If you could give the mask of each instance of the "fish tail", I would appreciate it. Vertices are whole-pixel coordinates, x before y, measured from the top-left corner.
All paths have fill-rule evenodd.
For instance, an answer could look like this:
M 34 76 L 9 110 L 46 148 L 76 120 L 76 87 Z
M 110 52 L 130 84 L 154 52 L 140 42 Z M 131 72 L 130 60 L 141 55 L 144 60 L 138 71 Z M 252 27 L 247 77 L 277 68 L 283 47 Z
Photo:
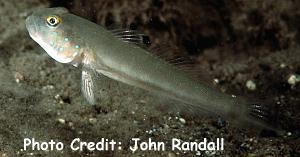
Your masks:
M 241 124 L 250 126 L 254 125 L 259 127 L 263 129 L 266 129 L 274 131 L 278 134 L 282 134 L 285 132 L 280 128 L 279 123 L 279 112 L 278 107 L 277 109 L 275 105 L 270 105 L 261 101 L 254 102 L 252 101 L 243 101 L 243 103 L 239 104 L 234 113 L 239 116 L 236 120 L 243 123 Z

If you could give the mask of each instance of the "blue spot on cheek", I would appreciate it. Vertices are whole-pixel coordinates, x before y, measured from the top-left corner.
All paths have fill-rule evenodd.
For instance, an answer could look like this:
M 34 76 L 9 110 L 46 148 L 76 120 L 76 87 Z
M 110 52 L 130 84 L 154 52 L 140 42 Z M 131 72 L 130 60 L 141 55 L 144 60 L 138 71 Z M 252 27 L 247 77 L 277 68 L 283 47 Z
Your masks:
M 69 41 L 69 39 L 68 38 L 64 38 L 65 41 Z
M 59 34 L 56 32 L 51 33 L 56 36 Z
M 75 45 L 75 47 L 77 50 L 80 46 L 79 45 Z
M 53 46 L 54 44 L 54 42 L 52 41 L 50 41 L 50 45 Z
M 62 47 L 60 47 L 59 50 L 61 52 L 65 49 Z

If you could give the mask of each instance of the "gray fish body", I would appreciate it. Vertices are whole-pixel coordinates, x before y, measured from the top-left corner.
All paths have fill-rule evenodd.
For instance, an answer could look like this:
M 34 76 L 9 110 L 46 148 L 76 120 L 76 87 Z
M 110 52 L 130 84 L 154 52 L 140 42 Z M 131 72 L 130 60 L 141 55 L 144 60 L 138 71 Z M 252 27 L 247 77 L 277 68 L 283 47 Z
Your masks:
M 152 54 L 148 51 L 136 45 L 127 43 L 114 36 L 113 33 L 98 25 L 82 18 L 69 13 L 61 8 L 53 8 L 41 11 L 34 14 L 27 18 L 26 23 L 27 28 L 31 37 L 44 48 L 51 57 L 60 62 L 72 64 L 76 66 L 81 63 L 84 67 L 102 74 L 106 76 L 124 83 L 144 89 L 176 100 L 192 106 L 197 107 L 209 112 L 224 116 L 237 118 L 241 120 L 252 121 L 254 118 L 249 116 L 253 109 L 258 110 L 257 114 L 261 116 L 263 112 L 256 106 L 246 106 L 248 105 L 246 100 L 235 98 L 211 88 L 204 84 L 200 83 L 182 71 Z M 86 97 L 93 103 L 93 83 L 88 72 L 83 72 L 83 90 Z M 58 36 L 52 36 L 53 32 L 57 32 Z M 49 26 L 46 26 L 45 19 L 47 20 Z
M 97 72 L 99 72 L 109 77 L 127 84 L 142 88 L 146 90 L 161 94 L 185 103 L 198 106 L 211 111 L 220 114 L 226 113 L 228 109 L 230 109 L 231 105 L 236 105 L 234 98 L 223 93 L 221 93 L 205 85 L 200 83 L 193 78 L 166 62 L 160 59 L 146 50 L 137 46 L 123 42 L 115 37 L 108 31 L 102 27 L 92 23 L 93 26 L 89 27 L 91 32 L 99 32 L 97 36 L 90 34 L 86 34 L 87 40 L 94 39 L 93 45 L 87 45 L 91 51 L 96 57 L 96 61 L 91 63 Z

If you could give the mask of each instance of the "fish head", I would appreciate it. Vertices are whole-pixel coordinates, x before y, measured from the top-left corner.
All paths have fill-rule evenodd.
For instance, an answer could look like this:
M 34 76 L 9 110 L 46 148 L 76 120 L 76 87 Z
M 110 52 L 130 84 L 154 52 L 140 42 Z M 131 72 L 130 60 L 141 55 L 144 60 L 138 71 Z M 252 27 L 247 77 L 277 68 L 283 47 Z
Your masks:
M 29 33 L 30 37 L 42 47 L 48 54 L 50 56 L 57 61 L 61 63 L 71 63 L 76 60 L 77 60 L 81 53 L 80 43 L 76 42 L 72 28 L 70 25 L 67 17 L 69 13 L 67 9 L 59 7 L 60 8 L 48 8 L 36 11 L 26 18 L 26 27 Z

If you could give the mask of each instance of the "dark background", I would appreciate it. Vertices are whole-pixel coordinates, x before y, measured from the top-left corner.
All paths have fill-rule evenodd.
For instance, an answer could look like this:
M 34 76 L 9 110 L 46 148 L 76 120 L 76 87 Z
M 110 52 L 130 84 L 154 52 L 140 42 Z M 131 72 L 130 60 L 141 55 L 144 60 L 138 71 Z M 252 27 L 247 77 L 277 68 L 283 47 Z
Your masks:
M 173 136 L 181 138 L 185 141 L 191 141 L 195 139 L 225 137 L 225 152 L 202 152 L 200 156 L 299 156 L 300 100 L 299 82 L 293 85 L 289 84 L 287 80 L 293 75 L 300 77 L 299 28 L 300 2 L 292 0 L 279 1 L 273 0 L 262 1 L 258 0 L 191 0 L 187 1 L 179 0 L 74 0 L 64 1 L 60 0 L 42 1 L 35 0 L 25 1 L 0 1 L 0 14 L 2 18 L 2 23 L 0 27 L 0 79 L 2 88 L 0 90 L 0 105 L 1 111 L 0 122 L 0 153 L 12 156 L 27 156 L 29 152 L 20 152 L 23 137 L 34 137 L 40 140 L 56 139 L 65 143 L 77 137 L 87 140 L 94 141 L 102 137 L 110 138 L 122 141 L 126 150 L 129 144 L 129 138 L 138 137 L 142 139 L 153 138 L 159 141 L 169 141 Z M 162 111 L 157 108 L 157 104 L 149 94 L 142 91 L 110 80 L 101 84 L 107 96 L 102 103 L 94 107 L 86 106 L 80 92 L 80 70 L 54 61 L 34 42 L 29 38 L 24 25 L 24 20 L 29 12 L 48 6 L 54 7 L 63 6 L 75 14 L 107 27 L 113 26 L 128 27 L 142 31 L 150 37 L 151 45 L 167 44 L 173 47 L 178 47 L 181 53 L 194 59 L 198 67 L 205 69 L 207 75 L 219 80 L 218 88 L 223 91 L 252 98 L 265 100 L 274 106 L 279 112 L 277 124 L 289 132 L 286 136 L 279 136 L 272 132 L 264 130 L 255 133 L 250 129 L 230 125 L 220 126 L 216 124 L 216 119 L 169 112 Z M 62 156 L 96 156 L 100 154 L 106 156 L 176 156 L 177 152 L 138 152 L 134 154 L 125 150 L 118 152 L 72 152 L 66 149 Z M 60 156 L 62 152 L 33 152 L 33 156 Z M 250 90 L 246 85 L 246 81 L 253 81 L 256 85 L 256 90 Z M 194 156 L 197 152 L 189 152 L 184 156 Z M 179 118 L 185 119 L 184 123 Z

